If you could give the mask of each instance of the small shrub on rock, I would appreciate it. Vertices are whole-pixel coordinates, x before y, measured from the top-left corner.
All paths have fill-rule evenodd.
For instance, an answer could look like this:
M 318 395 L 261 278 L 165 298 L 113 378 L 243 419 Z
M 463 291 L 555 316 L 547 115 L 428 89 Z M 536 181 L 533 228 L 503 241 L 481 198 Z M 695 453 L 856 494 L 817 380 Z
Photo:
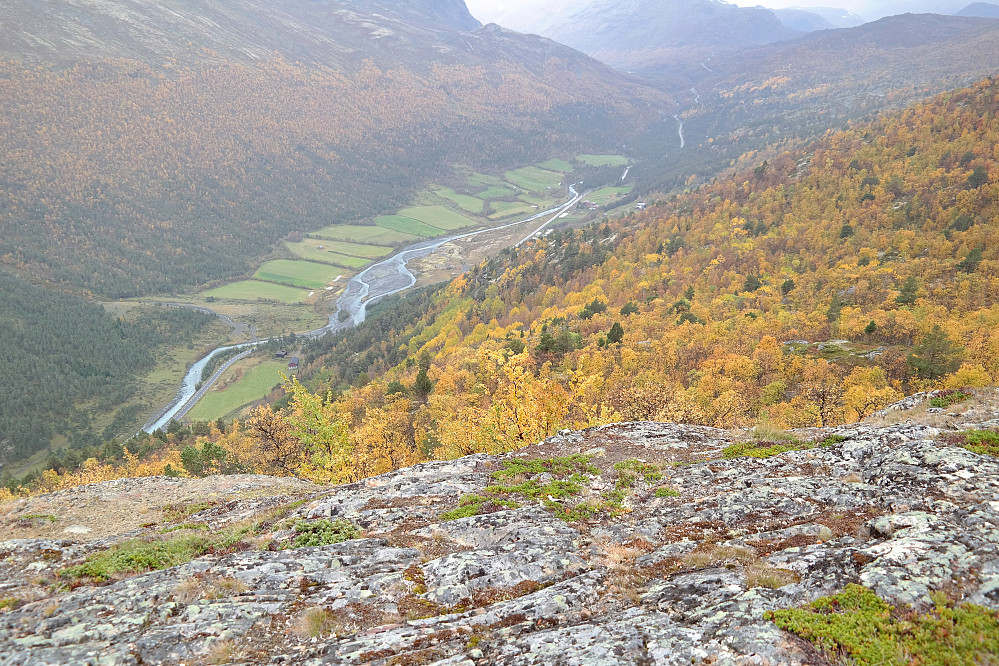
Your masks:
M 968 430 L 948 437 L 946 441 L 955 444 L 975 453 L 999 457 L 999 432 L 986 430 Z
M 845 440 L 842 436 L 832 435 L 822 440 L 813 442 L 808 442 L 795 439 L 781 442 L 745 442 L 734 444 L 724 448 L 722 452 L 723 457 L 727 459 L 742 457 L 748 457 L 765 458 L 775 456 L 786 452 L 800 450 L 808 450 L 816 448 L 832 446 Z
M 930 403 L 930 407 L 942 408 L 946 408 L 964 401 L 970 398 L 971 394 L 956 390 L 952 391 L 947 391 L 935 397 L 931 398 Z
M 320 520 L 310 521 L 301 520 L 297 522 L 294 529 L 298 533 L 293 542 L 294 548 L 329 545 L 339 543 L 361 537 L 360 529 L 345 519 L 339 519 L 332 521 L 325 519 Z
M 867 588 L 851 583 L 838 595 L 821 598 L 803 608 L 768 611 L 764 616 L 783 629 L 811 642 L 832 660 L 839 662 L 844 656 L 859 666 L 919 664 L 946 664 L 950 666 L 969 666 L 992 663 L 999 652 L 999 612 L 971 604 L 949 605 L 943 595 L 934 596 L 935 608 L 930 612 L 918 614 L 893 608 Z

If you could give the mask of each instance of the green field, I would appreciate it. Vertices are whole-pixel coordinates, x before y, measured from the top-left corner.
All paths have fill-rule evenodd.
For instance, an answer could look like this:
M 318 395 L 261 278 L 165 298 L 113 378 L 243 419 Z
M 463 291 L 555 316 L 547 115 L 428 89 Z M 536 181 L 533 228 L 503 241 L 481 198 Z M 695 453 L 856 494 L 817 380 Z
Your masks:
M 542 191 L 549 187 L 556 187 L 563 181 L 563 174 L 543 169 L 533 166 L 529 166 L 514 170 L 505 172 L 504 176 L 507 181 L 523 189 L 530 191 Z
M 441 234 L 441 230 L 414 219 L 398 215 L 388 215 L 379 217 L 375 220 L 377 225 L 392 230 L 427 237 L 433 237 Z
M 223 390 L 209 390 L 201 400 L 191 409 L 186 418 L 190 421 L 212 421 L 229 415 L 237 410 L 254 402 L 268 395 L 274 386 L 282 383 L 281 373 L 289 374 L 286 361 L 266 360 L 246 369 L 241 378 Z M 219 382 L 222 382 L 232 376 L 236 369 L 242 365 L 241 361 L 225 372 Z
M 438 196 L 450 200 L 461 208 L 473 214 L 481 214 L 484 203 L 482 199 L 467 195 L 460 194 L 451 188 L 442 187 L 434 191 Z
M 600 205 L 604 205 L 618 198 L 622 195 L 630 193 L 633 188 L 632 186 L 625 186 L 621 187 L 607 187 L 596 190 L 587 195 L 586 199 Z
M 490 203 L 494 211 L 489 218 L 494 220 L 519 215 L 529 216 L 540 211 L 539 209 L 523 202 L 508 202 L 496 201 Z
M 540 167 L 548 170 L 566 173 L 573 171 L 573 166 L 567 161 L 559 159 L 550 159 L 537 165 Z
M 391 253 L 394 248 L 380 245 L 365 244 L 337 241 L 327 241 L 324 245 L 330 251 L 352 256 L 372 259 L 381 257 Z
M 477 196 L 483 199 L 500 199 L 512 197 L 515 197 L 518 193 L 509 187 L 499 186 L 491 186 L 487 189 L 479 192 Z
M 630 160 L 626 157 L 618 155 L 602 155 L 582 154 L 576 156 L 576 160 L 588 166 L 596 167 L 605 166 L 624 166 L 630 163 Z
M 309 291 L 288 286 L 255 280 L 244 280 L 202 292 L 202 296 L 209 296 L 221 299 L 231 299 L 251 301 L 256 300 L 270 300 L 285 303 L 296 303 L 304 301 L 308 296 Z
M 418 206 L 400 210 L 399 215 L 445 230 L 454 230 L 474 225 L 476 221 L 441 206 Z
M 502 187 L 507 185 L 501 178 L 494 176 L 478 173 L 471 173 L 466 178 L 466 183 L 471 187 L 482 187 L 484 188 L 497 186 Z
M 359 257 L 363 259 L 376 259 L 392 252 L 392 248 L 381 245 L 366 245 L 362 243 L 349 243 L 345 241 L 333 241 L 322 238 L 307 238 L 299 243 L 284 242 L 287 248 L 302 258 L 317 261 L 331 261 L 324 258 L 327 254 L 344 254 L 350 257 Z
M 272 260 L 262 265 L 254 275 L 257 280 L 266 280 L 292 286 L 314 289 L 320 289 L 324 287 L 342 273 L 337 267 L 326 264 L 309 261 L 285 260 Z M 338 256 L 366 265 L 367 260 L 339 255 Z
M 413 242 L 419 240 L 418 236 L 397 231 L 374 225 L 334 225 L 309 234 L 322 239 L 349 241 L 361 243 L 369 243 L 391 245 Z
M 368 264 L 371 260 L 328 250 L 329 244 L 338 242 L 316 239 L 309 239 L 299 243 L 285 242 L 286 247 L 297 256 L 310 261 L 336 265 L 347 269 L 360 268 Z M 388 248 L 383 248 L 388 252 Z

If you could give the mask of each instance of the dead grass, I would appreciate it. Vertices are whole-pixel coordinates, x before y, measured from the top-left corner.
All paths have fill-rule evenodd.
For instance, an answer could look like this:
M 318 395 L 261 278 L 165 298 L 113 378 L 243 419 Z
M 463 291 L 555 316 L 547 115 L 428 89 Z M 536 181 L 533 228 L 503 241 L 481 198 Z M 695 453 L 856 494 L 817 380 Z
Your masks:
M 333 613 L 327 609 L 318 606 L 305 609 L 294 621 L 291 628 L 292 633 L 303 639 L 311 638 L 334 637 L 347 633 L 342 625 L 336 619 Z
M 175 586 L 171 592 L 173 600 L 180 604 L 189 605 L 201 600 L 219 600 L 234 597 L 245 593 L 249 590 L 243 582 L 231 577 L 208 577 L 196 576 L 182 581 Z
M 600 542 L 596 544 L 598 550 L 597 561 L 613 572 L 632 568 L 636 558 L 645 553 L 648 549 L 640 544 L 623 544 L 608 542 Z
M 205 663 L 214 665 L 229 664 L 238 659 L 238 651 L 235 642 L 231 640 L 219 640 L 213 642 L 205 658 Z
M 746 565 L 755 563 L 758 557 L 754 549 L 734 546 L 722 546 L 714 544 L 703 544 L 696 549 L 682 558 L 683 563 L 689 568 L 694 570 L 715 567 L 733 568 L 738 565 Z
M 800 582 L 800 576 L 794 572 L 786 569 L 782 569 L 774 567 L 763 561 L 747 566 L 745 570 L 747 588 L 761 587 L 766 588 L 777 589 L 793 583 Z

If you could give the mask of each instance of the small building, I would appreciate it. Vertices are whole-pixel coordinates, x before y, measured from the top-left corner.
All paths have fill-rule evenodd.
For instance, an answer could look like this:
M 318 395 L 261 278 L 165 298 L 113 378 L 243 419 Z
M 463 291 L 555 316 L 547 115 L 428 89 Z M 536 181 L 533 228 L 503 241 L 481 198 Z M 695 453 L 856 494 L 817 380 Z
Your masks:
M 275 358 L 278 359 L 283 359 L 287 357 L 287 352 L 284 350 L 280 350 L 275 353 Z
M 288 362 L 288 369 L 297 369 L 299 366 L 299 357 L 291 357 Z

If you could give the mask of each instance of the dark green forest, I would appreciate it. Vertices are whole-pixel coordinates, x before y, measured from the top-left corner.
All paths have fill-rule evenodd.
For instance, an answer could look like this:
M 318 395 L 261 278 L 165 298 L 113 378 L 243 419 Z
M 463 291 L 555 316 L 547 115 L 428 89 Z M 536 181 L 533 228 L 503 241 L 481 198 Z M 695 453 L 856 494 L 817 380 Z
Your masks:
M 32 285 L 5 271 L 0 271 L 0 440 L 3 457 L 9 460 L 21 459 L 48 446 L 56 435 L 64 435 L 73 446 L 90 445 L 121 432 L 95 432 L 88 411 L 80 409 L 81 404 L 91 401 L 95 409 L 109 410 L 131 398 L 137 376 L 154 367 L 156 347 L 181 339 L 189 339 L 214 321 L 214 317 L 183 309 L 155 309 L 130 322 L 109 314 L 101 306 L 70 295 Z

